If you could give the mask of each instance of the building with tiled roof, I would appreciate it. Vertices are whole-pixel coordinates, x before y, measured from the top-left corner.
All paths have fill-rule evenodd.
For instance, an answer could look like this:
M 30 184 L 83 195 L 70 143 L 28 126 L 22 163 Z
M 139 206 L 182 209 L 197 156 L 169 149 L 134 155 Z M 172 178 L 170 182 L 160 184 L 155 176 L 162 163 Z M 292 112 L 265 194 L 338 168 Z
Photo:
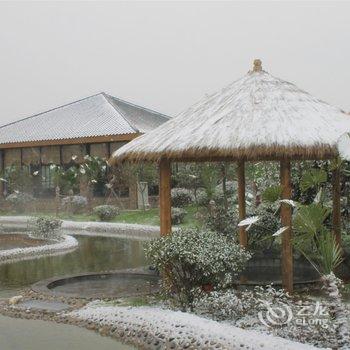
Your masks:
M 43 190 L 53 190 L 53 186 L 49 168 L 51 164 L 59 164 L 67 167 L 72 161 L 72 155 L 79 162 L 87 154 L 108 159 L 113 152 L 126 143 L 138 136 L 154 129 L 169 119 L 166 115 L 131 103 L 104 93 L 100 93 L 11 123 L 0 127 L 0 165 L 2 170 L 14 165 L 27 167 L 42 174 L 43 184 Z

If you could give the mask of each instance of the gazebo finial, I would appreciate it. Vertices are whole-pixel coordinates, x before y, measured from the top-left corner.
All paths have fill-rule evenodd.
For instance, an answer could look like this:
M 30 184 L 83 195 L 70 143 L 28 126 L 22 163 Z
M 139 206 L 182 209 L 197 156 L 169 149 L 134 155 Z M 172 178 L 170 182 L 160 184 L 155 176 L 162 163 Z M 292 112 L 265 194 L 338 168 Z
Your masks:
M 254 72 L 258 72 L 262 71 L 262 61 L 259 59 L 255 59 L 253 63 L 253 70 Z

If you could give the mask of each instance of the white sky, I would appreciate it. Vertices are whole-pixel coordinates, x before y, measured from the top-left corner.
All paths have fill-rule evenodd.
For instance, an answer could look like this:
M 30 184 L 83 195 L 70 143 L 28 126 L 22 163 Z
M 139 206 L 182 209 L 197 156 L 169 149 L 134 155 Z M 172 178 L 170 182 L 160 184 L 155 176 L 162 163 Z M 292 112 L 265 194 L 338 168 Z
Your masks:
M 81 2 L 71 3 L 0 2 L 0 125 L 18 119 L 103 91 L 173 116 L 195 102 L 205 94 L 221 88 L 245 74 L 251 67 L 253 58 L 261 58 L 265 69 L 274 75 L 290 81 L 319 98 L 350 111 L 350 2 L 258 2 L 162 2 Z

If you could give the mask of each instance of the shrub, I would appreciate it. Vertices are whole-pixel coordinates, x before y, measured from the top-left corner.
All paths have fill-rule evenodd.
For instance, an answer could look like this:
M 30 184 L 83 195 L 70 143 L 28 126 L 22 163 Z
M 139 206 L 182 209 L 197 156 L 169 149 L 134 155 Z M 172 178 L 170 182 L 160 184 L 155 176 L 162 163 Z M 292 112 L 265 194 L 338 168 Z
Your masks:
M 226 184 L 226 200 L 227 200 L 229 204 L 231 204 L 237 201 L 237 183 L 232 181 L 227 181 Z M 223 186 L 221 182 L 220 184 L 216 186 L 215 191 L 212 198 L 216 203 L 220 205 L 224 204 L 224 195 Z
M 234 278 L 242 271 L 251 255 L 232 240 L 211 231 L 194 229 L 180 229 L 169 235 L 154 240 L 147 244 L 146 249 L 146 255 L 154 266 L 163 274 L 163 287 L 166 294 L 174 296 L 174 300 L 180 304 L 182 308 L 191 307 L 195 296 L 201 289 L 204 285 L 210 285 L 216 288 L 224 288 L 232 284 Z
M 205 226 L 210 230 L 227 236 L 234 237 L 238 230 L 238 215 L 237 211 L 233 208 L 229 207 L 227 210 L 223 205 L 219 206 L 214 206 L 209 212 L 205 219 Z
M 179 208 L 173 207 L 171 210 L 171 220 L 173 225 L 178 225 L 184 222 L 185 215 L 187 214 L 187 211 L 181 208 Z
M 7 201 L 12 204 L 11 205 L 14 210 L 19 213 L 23 213 L 25 210 L 26 205 L 34 201 L 34 197 L 31 195 L 27 193 L 19 192 L 15 192 L 6 197 L 6 201 Z
M 274 204 L 262 204 L 257 208 L 256 208 L 252 214 L 252 216 L 258 216 L 259 220 L 255 224 L 250 227 L 248 234 L 248 242 L 250 249 L 259 252 L 270 252 L 275 251 L 275 237 L 271 236 L 280 228 L 280 221 L 278 213 L 278 210 Z
M 93 208 L 93 212 L 98 216 L 101 221 L 109 221 L 115 218 L 119 213 L 119 208 L 115 206 L 111 205 L 101 205 Z
M 75 214 L 77 213 L 86 207 L 88 203 L 87 198 L 83 196 L 78 195 L 74 195 L 72 196 L 68 196 L 63 198 L 61 202 L 62 207 L 68 212 Z
M 205 190 L 203 189 L 199 189 L 198 191 L 197 189 L 196 199 L 196 203 L 200 206 L 207 206 L 210 200 L 210 199 Z
M 172 204 L 174 207 L 183 207 L 187 205 L 192 203 L 194 199 L 193 196 L 192 192 L 190 190 L 182 188 L 175 188 L 171 190 L 171 194 Z
M 241 328 L 255 330 L 258 324 L 260 331 L 270 333 L 277 336 L 314 345 L 318 347 L 327 348 L 332 348 L 337 342 L 336 326 L 331 314 L 331 304 L 323 300 L 318 304 L 305 296 L 300 300 L 290 297 L 282 289 L 276 289 L 270 285 L 265 287 L 257 287 L 250 289 L 239 291 L 230 289 L 225 291 L 215 291 L 207 294 L 202 293 L 193 303 L 195 313 L 219 321 L 224 321 L 229 322 Z M 306 321 L 305 323 L 300 323 L 301 317 Z M 300 317 L 302 309 L 306 312 Z M 318 312 L 318 307 L 323 310 Z M 289 319 L 290 315 L 295 316 Z
M 62 224 L 62 221 L 56 218 L 52 217 L 47 217 L 42 216 L 34 218 L 33 218 L 31 222 L 30 221 L 31 231 L 31 235 L 37 238 L 44 239 L 56 239 L 60 237 L 59 230 Z

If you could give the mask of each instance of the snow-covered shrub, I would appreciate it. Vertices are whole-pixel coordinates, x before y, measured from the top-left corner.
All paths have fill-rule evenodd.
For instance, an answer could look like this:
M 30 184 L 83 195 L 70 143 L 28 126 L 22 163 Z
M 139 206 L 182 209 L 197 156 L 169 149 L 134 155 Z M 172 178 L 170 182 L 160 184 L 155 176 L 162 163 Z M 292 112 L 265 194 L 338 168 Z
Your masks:
M 273 235 L 280 227 L 280 223 L 279 212 L 274 204 L 267 204 L 263 203 L 250 213 L 250 216 L 258 216 L 259 220 L 253 225 L 249 229 L 249 242 L 248 242 L 250 249 L 256 251 L 264 253 L 268 252 L 270 253 L 276 251 L 276 247 L 279 254 L 280 249 L 276 245 Z
M 331 306 L 327 301 L 323 300 L 317 304 L 316 301 L 305 298 L 298 300 L 289 296 L 281 289 L 277 289 L 271 285 L 264 287 L 257 287 L 250 289 L 239 291 L 230 289 L 225 291 L 216 291 L 209 293 L 203 293 L 194 300 L 193 309 L 196 314 L 208 317 L 218 321 L 224 321 L 245 329 L 257 330 L 276 335 L 285 338 L 322 347 L 332 348 L 337 342 L 336 326 L 330 314 Z
M 234 237 L 238 230 L 238 211 L 231 207 L 227 208 L 223 206 L 218 206 L 214 205 L 212 210 L 209 210 L 208 214 L 205 218 L 205 226 L 210 230 L 227 236 Z
M 19 213 L 23 213 L 25 210 L 26 206 L 34 201 L 34 197 L 31 195 L 27 193 L 21 192 L 15 192 L 6 197 L 6 201 L 7 201 L 12 204 L 11 205 L 14 210 Z
M 232 181 L 227 181 L 226 184 L 226 192 L 225 190 L 226 198 L 227 202 L 231 205 L 236 202 L 237 202 L 237 183 Z M 220 183 L 220 184 L 216 186 L 214 194 L 212 199 L 219 205 L 223 205 L 225 201 L 224 198 L 225 197 L 222 183 Z
M 78 213 L 78 212 L 87 207 L 88 202 L 86 197 L 78 195 L 74 195 L 72 196 L 68 196 L 63 198 L 61 202 L 61 205 L 63 209 L 74 214 Z
M 210 200 L 210 199 L 205 190 L 201 188 L 202 189 L 198 189 L 196 195 L 196 203 L 200 206 L 207 206 Z
M 187 306 L 191 307 L 194 296 L 204 286 L 210 285 L 218 289 L 226 287 L 232 284 L 234 279 L 244 268 L 251 255 L 232 240 L 222 235 L 208 230 L 188 229 L 180 229 L 169 235 L 153 240 L 146 245 L 146 255 L 154 266 L 160 271 L 163 276 L 163 281 L 164 291 L 169 295 L 173 295 L 176 301 L 184 308 Z
M 194 199 L 192 192 L 190 190 L 182 188 L 173 188 L 171 191 L 171 195 L 172 205 L 175 207 L 183 207 L 187 205 L 192 203 Z
M 182 224 L 187 213 L 187 211 L 182 208 L 171 207 L 171 220 L 173 225 L 177 225 Z
M 119 213 L 119 208 L 115 206 L 111 205 L 101 205 L 93 208 L 93 213 L 97 215 L 101 221 L 109 221 L 115 218 Z
M 39 216 L 32 219 L 30 223 L 30 231 L 32 236 L 37 238 L 44 239 L 56 239 L 60 237 L 59 230 L 62 224 L 62 221 L 56 218 L 52 217 Z

